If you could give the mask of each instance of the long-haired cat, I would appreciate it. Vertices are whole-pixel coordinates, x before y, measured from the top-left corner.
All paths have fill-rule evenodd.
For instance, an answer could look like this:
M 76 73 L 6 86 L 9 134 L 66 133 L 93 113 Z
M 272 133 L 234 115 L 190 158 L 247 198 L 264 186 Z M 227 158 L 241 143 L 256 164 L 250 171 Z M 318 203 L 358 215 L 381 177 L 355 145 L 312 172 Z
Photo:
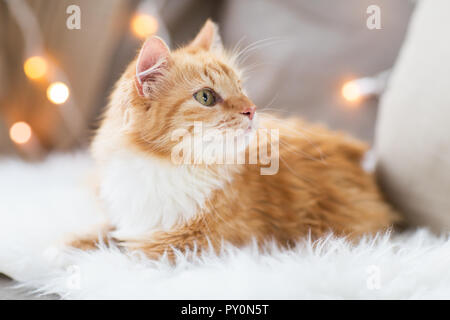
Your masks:
M 397 214 L 385 201 L 372 176 L 361 168 L 361 161 L 367 146 L 346 136 L 296 120 L 277 119 L 260 114 L 242 87 L 240 69 L 236 66 L 234 57 L 223 48 L 215 24 L 208 20 L 194 40 L 184 47 L 171 51 L 159 37 L 151 37 L 146 40 L 138 56 L 129 66 L 116 85 L 103 120 L 92 144 L 92 153 L 98 164 L 99 182 L 99 195 L 109 218 L 106 237 L 128 250 L 140 250 L 153 259 L 164 253 L 172 255 L 174 250 L 214 248 L 218 250 L 224 241 L 240 247 L 254 240 L 261 244 L 270 240 L 282 246 L 290 245 L 305 236 L 316 238 L 331 232 L 337 235 L 353 238 L 387 229 L 397 221 Z M 180 152 L 180 133 L 174 139 L 174 132 L 178 131 L 205 150 L 219 144 L 198 140 L 198 125 L 205 130 L 210 129 L 220 136 L 231 130 L 238 133 L 231 142 L 244 138 L 245 142 L 232 150 L 225 146 L 223 150 L 226 156 L 233 152 L 246 158 L 245 164 L 205 160 L 194 151 L 192 157 L 183 156 L 181 161 L 175 161 Z M 99 232 L 72 241 L 73 246 L 86 249 L 95 248 Z M 263 159 L 263 150 L 272 157 Z M 191 144 L 184 152 L 193 150 Z

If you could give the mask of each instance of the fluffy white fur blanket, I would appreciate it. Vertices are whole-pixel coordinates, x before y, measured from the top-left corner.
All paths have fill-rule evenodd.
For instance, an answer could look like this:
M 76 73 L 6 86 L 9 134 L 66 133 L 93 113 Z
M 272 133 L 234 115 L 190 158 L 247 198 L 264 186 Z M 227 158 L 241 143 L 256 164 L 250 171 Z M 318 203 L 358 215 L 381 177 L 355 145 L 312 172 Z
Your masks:
M 101 221 L 100 208 L 87 181 L 87 175 L 92 165 L 91 160 L 84 154 L 72 155 L 54 155 L 41 164 L 31 164 L 12 159 L 0 159 L 0 271 L 12 277 L 29 289 L 44 293 L 55 293 L 64 298 L 77 299 L 105 298 L 144 299 L 213 299 L 217 298 L 250 299 L 289 299 L 318 298 L 322 299 L 407 298 L 450 298 L 450 242 L 448 237 L 437 237 L 424 230 L 394 236 L 382 235 L 374 239 L 365 239 L 355 247 L 341 239 L 327 238 L 313 245 L 308 241 L 300 243 L 295 249 L 287 250 L 272 249 L 261 253 L 253 246 L 242 249 L 226 247 L 222 255 L 207 254 L 194 262 L 189 262 L 181 255 L 175 268 L 164 261 L 154 262 L 136 255 L 127 255 L 113 248 L 105 248 L 89 253 L 79 251 L 63 252 L 55 256 L 55 247 L 65 234 L 80 231 Z

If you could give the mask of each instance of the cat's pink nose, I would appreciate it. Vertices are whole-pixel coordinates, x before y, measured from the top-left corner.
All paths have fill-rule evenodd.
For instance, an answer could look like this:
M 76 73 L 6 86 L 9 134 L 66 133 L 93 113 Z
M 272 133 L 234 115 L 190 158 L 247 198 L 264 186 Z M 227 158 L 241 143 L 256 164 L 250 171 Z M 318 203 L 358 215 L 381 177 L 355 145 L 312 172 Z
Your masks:
M 250 107 L 249 107 L 245 109 L 240 113 L 242 114 L 249 117 L 250 120 L 252 120 L 254 116 L 256 109 L 256 107 L 254 106 Z

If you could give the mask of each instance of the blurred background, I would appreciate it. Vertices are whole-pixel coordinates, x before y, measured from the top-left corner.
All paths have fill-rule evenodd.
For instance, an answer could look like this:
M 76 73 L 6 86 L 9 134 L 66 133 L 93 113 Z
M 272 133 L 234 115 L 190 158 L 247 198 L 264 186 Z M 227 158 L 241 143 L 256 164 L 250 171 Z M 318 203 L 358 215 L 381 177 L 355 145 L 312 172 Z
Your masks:
M 310 121 L 323 123 L 334 129 L 345 131 L 372 143 L 378 102 L 377 95 L 382 89 L 385 80 L 398 55 L 414 5 L 413 1 L 367 0 L 222 0 L 216 1 L 198 0 L 0 0 L 0 155 L 15 154 L 28 159 L 38 159 L 55 150 L 71 150 L 87 146 L 114 84 L 126 66 L 134 57 L 143 40 L 149 35 L 157 34 L 174 48 L 191 40 L 209 16 L 219 24 L 225 47 L 237 47 L 248 50 L 246 87 L 252 100 L 262 109 L 285 116 L 293 115 L 302 117 Z M 381 29 L 370 30 L 365 24 L 369 15 L 366 11 L 371 4 L 381 8 Z M 81 23 L 78 30 L 74 16 L 78 13 Z

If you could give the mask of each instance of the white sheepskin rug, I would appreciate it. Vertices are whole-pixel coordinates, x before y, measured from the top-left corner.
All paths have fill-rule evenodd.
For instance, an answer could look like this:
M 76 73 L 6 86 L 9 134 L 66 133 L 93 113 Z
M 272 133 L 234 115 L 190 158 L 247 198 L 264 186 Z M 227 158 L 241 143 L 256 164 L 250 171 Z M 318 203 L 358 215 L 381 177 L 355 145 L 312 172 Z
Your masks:
M 450 242 L 448 237 L 436 237 L 424 229 L 399 235 L 383 235 L 352 245 L 341 239 L 328 237 L 314 244 L 306 240 L 291 250 L 280 250 L 272 248 L 260 253 L 253 245 L 243 249 L 225 247 L 221 255 L 207 254 L 193 262 L 180 255 L 176 266 L 172 266 L 166 261 L 150 261 L 138 255 L 128 255 L 115 248 L 102 248 L 93 252 L 69 251 L 57 251 L 58 244 L 65 235 L 84 230 L 102 221 L 99 205 L 89 184 L 88 174 L 92 167 L 92 162 L 86 154 L 54 155 L 39 164 L 24 163 L 16 159 L 0 159 L 0 271 L 16 280 L 29 291 L 56 294 L 65 299 L 314 299 L 415 299 L 450 298 Z

